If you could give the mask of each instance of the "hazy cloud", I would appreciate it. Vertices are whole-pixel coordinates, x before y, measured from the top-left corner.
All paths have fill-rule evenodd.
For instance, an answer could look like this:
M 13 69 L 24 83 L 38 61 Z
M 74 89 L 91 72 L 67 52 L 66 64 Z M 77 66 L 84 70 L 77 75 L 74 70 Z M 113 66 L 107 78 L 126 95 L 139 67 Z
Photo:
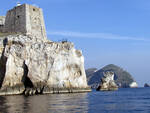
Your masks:
M 137 37 L 123 36 L 118 35 L 114 34 L 104 33 L 85 33 L 79 32 L 65 31 L 51 31 L 53 32 L 48 31 L 47 33 L 48 35 L 52 35 L 55 36 L 53 35 L 58 36 L 68 37 L 75 38 L 92 38 L 103 39 L 118 40 L 126 40 L 141 41 L 150 41 L 150 39 L 141 37 Z
M 32 4 L 32 6 L 39 7 L 37 4 Z

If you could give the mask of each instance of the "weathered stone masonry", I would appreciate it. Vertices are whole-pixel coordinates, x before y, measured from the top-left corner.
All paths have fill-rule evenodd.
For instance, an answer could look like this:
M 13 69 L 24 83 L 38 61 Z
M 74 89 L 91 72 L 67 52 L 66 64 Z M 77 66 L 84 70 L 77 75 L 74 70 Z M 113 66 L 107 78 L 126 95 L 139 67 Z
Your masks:
M 43 39 L 46 39 L 46 33 L 44 21 L 42 10 L 41 8 L 37 8 L 37 7 L 26 4 L 22 4 L 24 5 L 17 6 L 7 12 L 5 23 L 4 27 L 0 29 L 3 29 L 0 32 L 2 32 L 2 31 L 6 33 L 18 33 L 22 34 L 29 35 L 33 36 L 37 38 L 39 37 Z
M 5 16 L 0 16 L 0 32 L 3 32 L 4 28 L 5 20 Z

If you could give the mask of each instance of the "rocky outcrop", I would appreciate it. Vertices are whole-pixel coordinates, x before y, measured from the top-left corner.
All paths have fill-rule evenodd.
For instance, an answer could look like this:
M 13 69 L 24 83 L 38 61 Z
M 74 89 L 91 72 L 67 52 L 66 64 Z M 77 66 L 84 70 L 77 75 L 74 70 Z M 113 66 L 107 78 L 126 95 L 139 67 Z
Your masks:
M 46 93 L 50 93 L 73 92 L 77 92 L 90 91 L 90 90 L 87 84 L 85 72 L 84 67 L 84 58 L 81 51 L 75 49 L 73 43 L 67 42 L 51 42 L 47 40 L 40 40 L 40 38 L 35 38 L 27 36 L 21 35 L 9 35 L 11 36 L 1 37 L 0 42 L 2 44 L 1 48 L 0 69 L 0 95 L 24 94 L 28 95 Z
M 145 82 L 144 87 L 150 87 L 150 86 L 147 82 L 146 84 Z
M 114 73 L 110 71 L 106 71 L 108 72 L 102 73 L 105 75 L 101 78 L 101 82 L 99 86 L 96 90 L 107 91 L 117 90 L 118 88 L 118 87 L 115 82 L 114 79 Z
M 132 88 L 137 88 L 138 86 L 139 85 L 135 82 L 133 82 L 129 85 L 131 89 Z
M 124 88 L 129 88 L 131 83 L 134 82 L 136 82 L 131 74 L 120 67 L 113 64 L 108 64 L 110 65 L 107 65 L 102 68 L 98 70 L 92 71 L 90 71 L 90 74 L 88 70 L 93 70 L 93 68 L 89 69 L 86 70 L 86 74 L 88 82 L 88 86 L 89 85 L 94 89 L 96 89 L 101 81 L 100 81 L 103 76 L 103 73 L 109 71 L 115 72 L 114 73 L 114 77 L 115 83 L 119 86 L 117 87 Z

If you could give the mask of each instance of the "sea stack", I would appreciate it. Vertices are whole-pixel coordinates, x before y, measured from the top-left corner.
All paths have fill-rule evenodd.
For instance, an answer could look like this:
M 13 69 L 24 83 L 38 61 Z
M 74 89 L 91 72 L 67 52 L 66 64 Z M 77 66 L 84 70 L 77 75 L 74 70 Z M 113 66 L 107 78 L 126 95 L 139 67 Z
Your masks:
M 118 90 L 118 86 L 116 84 L 114 80 L 114 73 L 110 71 L 105 72 L 103 74 L 105 75 L 101 78 L 101 82 L 99 86 L 96 90 L 99 91 L 99 90 L 104 91 L 109 91 Z
M 15 7 L 7 12 L 6 18 L 1 19 L 0 21 L 6 21 L 4 22 L 0 22 L 2 24 L 0 28 L 0 58 L 0 95 L 6 95 L 23 94 L 28 95 L 37 94 L 54 93 L 83 92 L 87 91 L 91 91 L 87 84 L 86 76 L 84 68 L 84 58 L 81 51 L 75 49 L 73 43 L 65 41 L 59 42 L 53 42 L 48 40 L 46 34 L 45 26 L 42 11 L 42 9 L 28 4 L 24 4 Z
M 132 88 L 137 88 L 138 86 L 138 85 L 135 81 L 133 82 L 129 85 L 131 89 Z
M 110 64 L 103 67 L 104 68 L 98 69 L 98 70 L 94 68 L 88 69 L 87 68 L 86 72 L 88 83 L 88 85 L 92 87 L 94 89 L 95 89 L 100 85 L 98 84 L 102 81 L 100 81 L 103 76 L 103 73 L 109 71 L 115 72 L 114 73 L 114 80 L 116 84 L 117 84 L 119 88 L 130 88 L 130 86 L 131 84 L 136 82 L 137 83 L 133 77 L 130 73 L 126 71 L 122 68 L 118 66 L 113 64 Z

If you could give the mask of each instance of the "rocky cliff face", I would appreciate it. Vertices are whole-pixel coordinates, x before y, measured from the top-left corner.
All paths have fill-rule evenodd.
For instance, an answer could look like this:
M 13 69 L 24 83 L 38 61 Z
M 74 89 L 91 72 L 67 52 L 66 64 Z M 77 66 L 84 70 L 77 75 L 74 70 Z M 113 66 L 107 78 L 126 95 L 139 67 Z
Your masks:
M 104 76 L 101 78 L 101 82 L 98 88 L 96 89 L 99 90 L 104 91 L 108 91 L 117 90 L 118 88 L 118 87 L 115 82 L 114 79 L 114 73 L 109 71 L 104 73 L 103 72 Z
M 136 82 L 133 78 L 131 74 L 118 66 L 117 66 L 113 64 L 109 64 L 109 65 L 103 67 L 103 68 L 96 71 L 93 71 L 89 73 L 89 70 L 92 70 L 90 69 L 86 70 L 87 79 L 88 81 L 88 85 L 90 85 L 93 89 L 94 87 L 94 89 L 98 87 L 98 86 L 101 81 L 99 80 L 103 77 L 103 73 L 109 71 L 115 72 L 114 73 L 114 78 L 115 82 L 119 87 L 123 88 L 130 87 L 130 84 L 134 82 Z
M 27 94 L 44 93 L 52 93 L 69 92 L 74 92 L 87 91 L 91 90 L 89 89 L 86 81 L 86 77 L 84 69 L 84 58 L 81 51 L 75 49 L 73 44 L 69 42 L 51 42 L 47 40 L 40 40 L 32 37 L 20 35 L 9 35 L 11 36 L 4 37 L 0 39 L 1 47 L 1 52 L 0 50 L 1 55 L 0 64 L 0 95 L 18 94 L 22 94 L 23 93 L 29 95 Z

